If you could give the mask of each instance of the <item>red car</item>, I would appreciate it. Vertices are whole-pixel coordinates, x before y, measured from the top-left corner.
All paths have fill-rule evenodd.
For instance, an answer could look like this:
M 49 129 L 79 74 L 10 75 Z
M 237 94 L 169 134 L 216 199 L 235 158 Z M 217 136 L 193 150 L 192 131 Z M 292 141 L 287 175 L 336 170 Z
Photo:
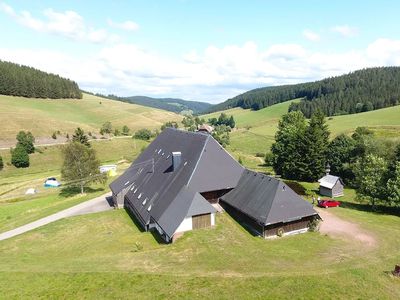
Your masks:
M 340 206 L 340 202 L 335 200 L 329 199 L 323 199 L 318 201 L 318 206 L 324 208 L 332 207 L 336 207 Z

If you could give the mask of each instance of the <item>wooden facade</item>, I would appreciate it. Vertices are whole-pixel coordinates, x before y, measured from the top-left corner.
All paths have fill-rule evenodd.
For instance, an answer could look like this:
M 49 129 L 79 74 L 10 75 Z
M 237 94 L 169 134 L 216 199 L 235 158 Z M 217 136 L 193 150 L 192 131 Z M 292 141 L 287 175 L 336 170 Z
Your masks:
M 286 223 L 278 223 L 266 226 L 264 226 L 263 230 L 263 234 L 264 238 L 267 238 L 282 235 L 289 234 L 298 231 L 304 230 L 308 230 L 308 226 L 310 222 L 315 217 L 311 216 L 310 217 L 306 217 L 299 220 L 294 221 Z
M 238 222 L 247 230 L 253 234 L 268 238 L 281 235 L 285 235 L 299 231 L 303 230 L 306 231 L 308 230 L 308 226 L 315 216 L 310 216 L 294 221 L 286 223 L 278 223 L 269 225 L 265 225 L 261 224 L 252 218 L 241 212 L 236 209 L 225 202 L 221 202 L 224 209 Z
M 219 203 L 219 198 L 227 193 L 233 189 L 231 188 L 227 189 L 224 189 L 212 191 L 206 192 L 201 193 L 201 194 L 210 204 Z
M 208 214 L 204 214 L 200 215 L 192 216 L 192 229 L 194 230 L 196 229 L 207 228 L 211 227 L 211 215 L 209 212 Z

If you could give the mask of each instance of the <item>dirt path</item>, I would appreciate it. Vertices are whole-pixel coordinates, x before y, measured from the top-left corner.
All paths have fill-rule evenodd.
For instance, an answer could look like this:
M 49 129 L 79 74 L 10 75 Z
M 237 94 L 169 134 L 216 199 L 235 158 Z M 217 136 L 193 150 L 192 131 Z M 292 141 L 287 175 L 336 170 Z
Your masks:
M 329 235 L 358 241 L 362 243 L 368 247 L 375 247 L 377 243 L 375 238 L 368 232 L 364 230 L 357 224 L 347 221 L 343 220 L 336 216 L 331 213 L 325 209 L 317 208 L 317 211 L 323 220 L 321 223 L 320 230 L 321 233 Z

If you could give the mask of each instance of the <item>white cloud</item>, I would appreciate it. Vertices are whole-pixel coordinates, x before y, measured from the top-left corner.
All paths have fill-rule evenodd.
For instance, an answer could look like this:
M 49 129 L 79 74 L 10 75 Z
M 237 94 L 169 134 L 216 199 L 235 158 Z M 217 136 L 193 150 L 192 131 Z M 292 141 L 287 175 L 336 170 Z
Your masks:
M 331 28 L 331 31 L 339 34 L 343 36 L 344 37 L 353 37 L 357 35 L 358 33 L 358 29 L 354 27 L 350 27 L 349 25 L 339 25 Z
M 191 51 L 180 58 L 167 57 L 159 53 L 146 50 L 132 44 L 119 44 L 105 47 L 87 57 L 76 58 L 66 53 L 38 50 L 9 49 L 0 47 L 0 59 L 33 66 L 37 68 L 76 80 L 82 88 L 96 92 L 109 93 L 120 95 L 138 95 L 182 97 L 187 99 L 219 102 L 250 89 L 270 85 L 291 84 L 319 79 L 342 74 L 366 67 L 392 65 L 400 65 L 400 40 L 379 39 L 369 44 L 365 49 L 340 52 L 321 52 L 311 51 L 297 44 L 277 44 L 261 50 L 256 43 L 250 41 L 242 45 L 231 45 L 223 47 L 210 46 L 200 51 Z
M 86 24 L 84 18 L 74 11 L 57 12 L 50 8 L 43 11 L 44 18 L 40 19 L 35 17 L 28 11 L 17 12 L 10 6 L 2 2 L 0 4 L 0 10 L 7 14 L 23 26 L 31 29 L 35 31 L 53 34 L 65 37 L 73 40 L 93 42 L 93 43 L 114 42 L 118 41 L 118 36 L 110 34 L 106 30 L 93 28 Z
M 315 42 L 320 40 L 320 35 L 308 29 L 307 29 L 303 31 L 303 36 L 308 40 L 313 41 Z
M 115 28 L 124 30 L 134 32 L 132 31 L 136 31 L 139 29 L 139 25 L 136 23 L 130 20 L 119 23 L 118 22 L 114 22 L 110 19 L 106 22 L 108 22 L 109 26 Z

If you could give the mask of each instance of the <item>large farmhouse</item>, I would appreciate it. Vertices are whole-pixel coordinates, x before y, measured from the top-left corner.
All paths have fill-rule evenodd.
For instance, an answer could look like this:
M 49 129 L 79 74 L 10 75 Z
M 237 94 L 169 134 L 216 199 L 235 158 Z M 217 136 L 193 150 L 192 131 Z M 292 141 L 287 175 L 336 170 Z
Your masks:
M 119 207 L 124 206 L 137 220 L 145 230 L 155 229 L 167 243 L 172 241 L 186 231 L 198 228 L 213 226 L 215 222 L 215 209 L 210 203 L 218 201 L 218 198 L 236 186 L 243 171 L 243 167 L 236 161 L 208 134 L 187 132 L 171 128 L 167 128 L 159 135 L 119 178 L 110 184 L 113 196 L 114 204 Z
M 242 175 L 236 188 L 221 197 L 222 202 L 229 213 L 255 233 L 266 238 L 277 236 L 306 232 L 309 224 L 314 218 L 319 218 L 317 212 L 313 209 L 312 205 L 301 198 L 288 186 L 283 182 L 275 178 L 248 170 L 245 170 Z

